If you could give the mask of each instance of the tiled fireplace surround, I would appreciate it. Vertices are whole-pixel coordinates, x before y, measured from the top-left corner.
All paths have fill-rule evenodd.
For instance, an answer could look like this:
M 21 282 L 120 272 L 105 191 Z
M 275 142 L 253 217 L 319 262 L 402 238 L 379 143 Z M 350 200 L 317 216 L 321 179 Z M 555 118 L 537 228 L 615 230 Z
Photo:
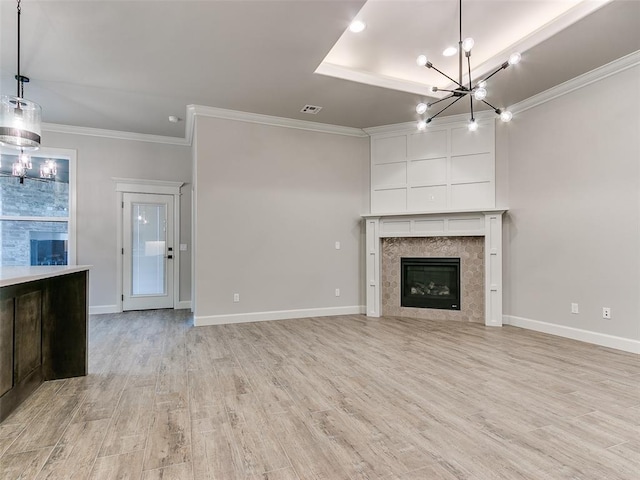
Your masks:
M 385 315 L 432 319 L 480 322 L 488 326 L 502 326 L 502 215 L 505 210 L 483 210 L 479 211 L 466 211 L 378 215 L 366 215 L 367 281 L 367 315 L 374 317 Z M 461 285 L 462 295 L 460 311 L 400 307 L 400 257 L 459 257 L 461 261 Z

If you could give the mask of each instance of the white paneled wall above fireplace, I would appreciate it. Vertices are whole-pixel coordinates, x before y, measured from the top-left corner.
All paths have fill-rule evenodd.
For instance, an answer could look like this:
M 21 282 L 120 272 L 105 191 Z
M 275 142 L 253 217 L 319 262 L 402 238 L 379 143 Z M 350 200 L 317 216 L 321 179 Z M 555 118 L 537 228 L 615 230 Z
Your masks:
M 495 208 L 495 133 L 493 120 L 480 121 L 480 128 L 475 132 L 469 132 L 464 122 L 429 127 L 423 132 L 415 131 L 371 134 L 371 213 L 398 213 L 455 210 L 474 208 Z

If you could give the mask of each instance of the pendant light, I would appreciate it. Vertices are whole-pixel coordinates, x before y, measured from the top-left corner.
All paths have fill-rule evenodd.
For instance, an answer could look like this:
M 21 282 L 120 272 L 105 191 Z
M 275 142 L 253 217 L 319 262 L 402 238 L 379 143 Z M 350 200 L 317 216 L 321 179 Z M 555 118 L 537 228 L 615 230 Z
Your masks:
M 16 96 L 2 95 L 0 99 L 0 145 L 6 146 L 17 149 L 22 153 L 26 150 L 35 150 L 39 148 L 41 139 L 41 107 L 36 103 L 24 98 L 24 83 L 29 83 L 29 78 L 20 74 L 20 33 L 21 1 L 17 0 L 17 73 L 15 77 L 17 84 L 17 91 Z

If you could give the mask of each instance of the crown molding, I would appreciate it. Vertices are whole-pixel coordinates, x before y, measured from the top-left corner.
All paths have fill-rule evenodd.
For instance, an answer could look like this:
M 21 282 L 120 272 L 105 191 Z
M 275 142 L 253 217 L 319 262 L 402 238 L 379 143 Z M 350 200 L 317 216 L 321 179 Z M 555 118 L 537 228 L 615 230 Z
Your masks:
M 193 116 L 201 116 L 217 118 L 289 128 L 339 135 L 357 137 L 367 137 L 368 135 L 365 131 L 359 128 L 347 127 L 295 119 L 252 113 L 198 105 L 188 105 L 187 112 Z M 193 130 L 194 121 L 191 126 Z
M 408 122 L 372 127 L 362 129 L 370 136 L 394 133 L 418 133 L 417 122 Z M 453 124 L 457 124 L 464 125 L 469 122 L 469 113 L 435 118 L 429 125 L 426 131 L 433 127 L 449 126 Z M 474 119 L 480 124 L 485 124 L 492 120 L 496 116 L 495 112 L 487 109 L 482 111 L 474 111 Z
M 46 123 L 42 123 L 42 130 L 47 132 L 90 136 L 115 139 L 147 142 L 183 146 L 190 146 L 190 143 L 185 138 L 147 134 L 131 132 L 102 129 L 90 127 L 86 127 L 58 124 Z
M 75 126 L 59 124 L 43 123 L 42 130 L 47 132 L 80 135 L 182 146 L 192 146 L 196 115 L 305 130 L 346 136 L 363 137 L 382 134 L 408 132 L 416 131 L 415 121 L 366 128 L 362 129 L 259 114 L 198 105 L 188 105 L 186 109 L 184 138 Z M 633 67 L 640 65 L 640 50 L 639 50 L 524 100 L 508 108 L 515 114 L 520 113 Z M 443 126 L 468 121 L 468 114 L 436 118 L 432 121 L 431 126 Z M 494 112 L 487 110 L 475 113 L 477 121 L 483 122 L 494 116 Z
M 565 82 L 526 99 L 508 108 L 514 115 L 525 111 L 587 86 L 640 64 L 640 50 L 632 53 Z

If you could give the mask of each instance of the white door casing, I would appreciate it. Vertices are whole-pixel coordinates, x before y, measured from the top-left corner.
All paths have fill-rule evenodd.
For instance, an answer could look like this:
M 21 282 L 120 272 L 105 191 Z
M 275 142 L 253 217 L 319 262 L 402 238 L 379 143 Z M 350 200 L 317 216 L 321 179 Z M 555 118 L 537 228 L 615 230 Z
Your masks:
M 180 190 L 184 183 L 182 182 L 136 179 L 114 177 L 112 180 L 116 183 L 117 199 L 117 215 L 118 219 L 117 226 L 117 272 L 116 281 L 117 291 L 121 293 L 117 296 L 119 311 L 123 311 L 124 303 L 124 218 L 124 197 L 126 193 L 139 194 L 155 194 L 169 197 L 173 212 L 171 216 L 172 220 L 172 227 L 166 231 L 172 245 L 173 251 L 172 293 L 172 303 L 167 307 L 156 306 L 151 308 L 184 308 L 179 306 L 179 284 L 180 258 L 178 245 L 180 240 L 179 230 L 180 226 Z

